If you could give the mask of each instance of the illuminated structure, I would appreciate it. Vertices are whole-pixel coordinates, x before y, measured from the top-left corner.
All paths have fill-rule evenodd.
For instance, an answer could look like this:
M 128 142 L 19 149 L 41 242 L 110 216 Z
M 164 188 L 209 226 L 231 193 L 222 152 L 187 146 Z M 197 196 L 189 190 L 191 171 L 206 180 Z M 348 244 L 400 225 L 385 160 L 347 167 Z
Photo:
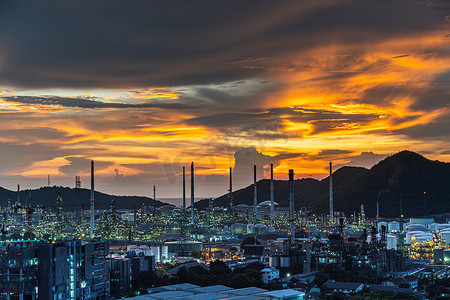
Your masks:
M 365 205 L 361 204 L 361 209 L 358 222 L 358 226 L 360 230 L 364 230 L 368 226 L 366 217 L 365 215 L 364 206 Z
M 194 164 L 192 161 L 191 166 L 191 222 L 192 226 L 195 222 L 194 215 Z
M 274 219 L 274 189 L 273 172 L 273 163 L 271 163 L 271 171 L 270 188 L 270 200 L 271 202 L 270 211 L 271 220 L 273 223 Z
M 56 216 L 57 222 L 61 223 L 63 220 L 63 199 L 60 194 L 59 192 L 56 201 Z
M 91 188 L 90 207 L 91 211 L 90 212 L 90 237 L 93 238 L 94 236 L 94 232 L 95 222 L 94 217 L 95 219 L 95 206 L 94 187 L 94 161 L 91 161 Z
M 230 180 L 229 185 L 230 185 L 229 188 L 229 210 L 231 211 L 233 208 L 233 198 L 232 181 L 232 169 L 230 166 L 229 171 L 229 182 Z
M 444 249 L 442 250 L 450 249 L 450 245 L 445 242 L 438 234 L 434 233 L 432 239 L 420 242 L 415 240 L 417 239 L 413 236 L 411 245 L 408 250 L 410 258 L 420 260 L 428 260 L 431 262 L 437 261 L 438 259 L 434 257 L 436 249 Z
M 254 165 L 254 200 L 253 204 L 254 212 L 254 218 L 256 221 L 257 217 L 257 185 L 256 166 L 257 165 Z
M 294 174 L 293 170 L 289 170 L 289 204 L 290 208 L 289 213 L 289 230 L 291 238 L 291 243 L 294 244 L 295 236 L 294 212 L 294 201 L 295 203 L 294 194 Z
M 329 174 L 330 172 L 329 179 L 329 206 L 330 220 L 330 224 L 333 225 L 334 223 L 334 217 L 333 198 L 333 191 L 332 172 L 332 162 L 330 162 L 329 165 Z

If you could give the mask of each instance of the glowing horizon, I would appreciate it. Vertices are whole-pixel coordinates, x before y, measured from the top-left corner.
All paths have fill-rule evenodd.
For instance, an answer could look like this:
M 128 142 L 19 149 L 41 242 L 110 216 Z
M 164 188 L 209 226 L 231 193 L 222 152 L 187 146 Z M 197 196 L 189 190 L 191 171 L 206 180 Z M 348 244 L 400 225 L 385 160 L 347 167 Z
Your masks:
M 140 8 L 121 4 L 116 9 L 133 11 L 120 26 L 94 6 L 82 26 L 54 16 L 72 16 L 83 11 L 82 6 L 49 5 L 41 17 L 47 22 L 35 23 L 33 5 L 10 4 L 4 19 L 11 27 L 1 30 L 6 40 L 0 47 L 0 147 L 2 151 L 0 185 L 11 189 L 17 184 L 32 187 L 46 184 L 48 174 L 55 185 L 72 185 L 74 175 L 89 176 L 89 161 L 95 159 L 99 190 L 112 193 L 152 195 L 150 186 L 157 185 L 162 196 L 175 197 L 181 193 L 180 182 L 181 166 L 194 161 L 199 182 L 198 196 L 226 194 L 228 167 L 237 169 L 237 187 L 251 183 L 251 164 L 260 165 L 259 177 L 268 176 L 267 165 L 275 163 L 275 179 L 286 178 L 288 169 L 295 169 L 296 178 L 306 177 L 323 178 L 328 176 L 328 161 L 337 166 L 352 164 L 369 167 L 385 157 L 403 150 L 415 151 L 430 159 L 449 162 L 450 90 L 449 21 L 446 4 L 437 2 L 426 4 L 407 1 L 392 3 L 363 3 L 325 0 L 314 3 L 274 3 L 262 1 L 257 5 L 245 2 L 234 8 L 225 2 L 186 4 L 169 8 L 159 2 L 157 11 L 143 3 Z M 31 33 L 23 30 L 22 22 L 28 22 Z M 158 15 L 156 11 L 172 13 Z M 60 35 L 66 29 L 67 37 Z

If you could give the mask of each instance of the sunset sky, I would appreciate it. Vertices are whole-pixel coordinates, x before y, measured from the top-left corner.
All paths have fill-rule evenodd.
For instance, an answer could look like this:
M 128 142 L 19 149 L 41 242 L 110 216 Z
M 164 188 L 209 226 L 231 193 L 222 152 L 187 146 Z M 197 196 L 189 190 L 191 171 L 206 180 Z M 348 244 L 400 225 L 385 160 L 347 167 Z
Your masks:
M 371 166 L 388 155 L 404 150 L 416 151 L 430 159 L 450 162 L 450 6 L 448 1 L 381 0 L 241 1 L 124 1 L 1 1 L 0 7 L 0 186 L 14 190 L 19 183 L 24 189 L 47 185 L 47 175 L 51 176 L 52 185 L 74 186 L 74 175 L 81 175 L 82 187 L 89 188 L 89 160 L 96 160 L 97 190 L 117 194 L 152 195 L 153 184 L 157 186 L 157 197 L 181 197 L 181 170 L 184 165 L 188 174 L 191 160 L 196 164 L 197 197 L 217 196 L 227 192 L 229 166 L 236 169 L 235 188 L 247 186 L 252 180 L 252 164 L 258 164 L 258 178 L 269 177 L 267 165 L 274 162 L 276 179 L 286 178 L 288 169 L 294 169 L 297 178 L 305 177 L 322 178 L 327 176 L 327 165 L 330 160 L 338 167 L 344 165 Z

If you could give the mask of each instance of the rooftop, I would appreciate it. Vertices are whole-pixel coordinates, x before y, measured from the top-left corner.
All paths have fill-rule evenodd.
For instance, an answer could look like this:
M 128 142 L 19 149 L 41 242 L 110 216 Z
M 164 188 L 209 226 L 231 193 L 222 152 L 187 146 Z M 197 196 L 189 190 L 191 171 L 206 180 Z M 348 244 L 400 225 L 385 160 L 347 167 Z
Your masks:
M 333 280 L 329 280 L 324 283 L 324 285 L 325 287 L 330 289 L 343 290 L 355 290 L 359 288 L 359 287 L 363 285 L 362 283 L 344 282 L 336 282 Z

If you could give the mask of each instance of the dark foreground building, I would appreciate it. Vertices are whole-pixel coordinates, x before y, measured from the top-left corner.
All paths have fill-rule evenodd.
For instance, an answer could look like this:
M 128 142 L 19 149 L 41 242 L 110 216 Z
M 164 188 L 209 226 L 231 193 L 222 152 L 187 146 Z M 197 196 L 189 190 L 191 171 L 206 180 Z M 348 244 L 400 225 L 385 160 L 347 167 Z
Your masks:
M 24 241 L 12 241 L 0 242 L 0 299 L 104 299 L 108 299 L 110 295 L 110 280 L 105 258 L 108 253 L 108 243 L 100 240 L 84 241 L 78 240 L 50 241 L 26 240 Z

